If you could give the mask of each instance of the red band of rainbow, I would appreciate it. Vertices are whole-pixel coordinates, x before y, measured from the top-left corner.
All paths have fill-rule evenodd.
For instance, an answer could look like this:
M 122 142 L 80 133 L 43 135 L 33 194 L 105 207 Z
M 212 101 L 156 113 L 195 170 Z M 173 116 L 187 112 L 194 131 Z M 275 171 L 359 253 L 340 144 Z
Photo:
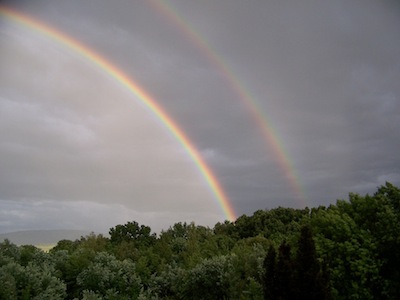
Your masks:
M 53 40 L 77 53 L 107 73 L 120 84 L 127 89 L 149 109 L 178 141 L 183 147 L 194 162 L 198 169 L 205 179 L 221 209 L 228 220 L 233 221 L 237 218 L 233 207 L 228 197 L 209 166 L 205 162 L 192 143 L 181 128 L 177 124 L 153 98 L 131 78 L 130 78 L 109 61 L 88 47 L 64 33 L 30 16 L 0 4 L 0 15 L 14 22 L 31 29 Z

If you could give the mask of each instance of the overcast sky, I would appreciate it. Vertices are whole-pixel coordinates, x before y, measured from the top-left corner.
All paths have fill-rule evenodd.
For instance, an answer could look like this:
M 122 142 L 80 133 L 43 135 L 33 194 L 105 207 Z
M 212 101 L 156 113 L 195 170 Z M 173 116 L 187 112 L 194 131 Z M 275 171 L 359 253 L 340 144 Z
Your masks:
M 238 216 L 281 206 L 298 208 L 332 204 L 338 199 L 347 199 L 348 193 L 370 194 L 387 181 L 400 186 L 400 4 L 396 1 L 296 1 L 219 0 L 213 1 L 172 0 L 168 1 L 30 0 L 5 2 L 11 7 L 65 33 L 94 50 L 141 85 L 184 131 L 212 170 L 229 198 Z M 199 224 L 212 226 L 225 217 L 207 183 L 183 147 L 157 118 L 134 95 L 80 54 L 32 29 L 0 16 L 0 233 L 28 229 L 80 229 L 107 232 L 110 227 L 134 220 L 160 231 L 179 221 L 194 221 Z M 281 158 L 266 138 L 248 103 L 250 99 L 280 144 Z M 303 194 L 296 192 L 291 175 L 295 176 Z M 282 156 L 290 163 L 291 173 L 282 164 Z M 238 91 L 248 96 L 246 103 Z

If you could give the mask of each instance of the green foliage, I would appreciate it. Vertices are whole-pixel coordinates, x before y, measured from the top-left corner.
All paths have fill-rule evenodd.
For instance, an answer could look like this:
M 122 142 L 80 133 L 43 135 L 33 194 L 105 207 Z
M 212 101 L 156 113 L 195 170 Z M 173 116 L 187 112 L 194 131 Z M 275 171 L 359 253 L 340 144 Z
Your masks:
M 158 274 L 153 276 L 151 282 L 152 292 L 157 295 L 162 299 L 179 299 L 178 295 L 182 295 L 182 281 L 186 272 L 186 271 L 181 268 L 174 266 L 168 265 L 165 270 Z
M 60 279 L 55 276 L 54 267 L 47 254 L 32 246 L 24 246 L 18 247 L 12 244 L 8 241 L 0 244 L 0 281 L 1 285 L 0 292 L 0 299 L 52 299 L 63 299 L 66 295 L 65 291 L 66 289 L 65 285 Z
M 399 198 L 399 189 L 388 183 L 384 186 L 379 188 L 377 193 L 373 196 L 367 195 L 363 197 L 359 195 L 350 193 L 348 201 L 338 200 L 336 205 L 331 205 L 328 209 L 313 210 L 311 217 L 311 223 L 317 235 L 317 248 L 320 254 L 327 262 L 335 298 L 340 299 L 396 299 L 400 297 L 399 273 L 400 263 L 400 256 L 397 250 L 400 245 L 399 241 L 400 221 L 398 208 Z
M 294 263 L 292 257 L 291 246 L 284 241 L 279 247 L 278 252 L 278 260 L 276 270 L 276 288 L 279 292 L 279 296 L 278 299 L 295 299 L 297 291 L 297 285 L 295 281 L 295 270 Z
M 151 233 L 151 228 L 147 226 L 143 225 L 139 226 L 139 223 L 135 222 L 128 222 L 124 225 L 118 225 L 110 229 L 109 231 L 111 243 L 116 244 L 123 242 L 123 241 L 128 242 L 134 241 L 139 245 L 143 247 L 147 247 L 148 246 L 153 245 L 156 239 L 156 235 Z
M 48 254 L 31 245 L 17 246 L 6 240 L 0 244 L 0 299 L 216 299 L 400 299 L 400 196 L 400 189 L 387 182 L 372 195 L 349 194 L 349 200 L 338 200 L 335 205 L 307 209 L 279 208 L 268 210 L 258 210 L 251 216 L 243 215 L 234 222 L 226 221 L 215 225 L 213 229 L 191 223 L 176 223 L 157 237 L 150 228 L 133 221 L 110 228 L 110 238 L 93 233 L 76 241 L 61 240 Z
M 0 243 L 0 252 L 2 256 L 10 258 L 18 262 L 20 261 L 21 253 L 20 249 L 16 245 L 11 243 L 8 239 L 5 239 L 4 242 Z
M 310 226 L 303 226 L 301 229 L 301 234 L 298 243 L 298 247 L 295 260 L 295 271 L 297 291 L 297 295 L 298 299 L 314 299 L 316 300 L 331 299 L 331 293 L 328 278 L 325 267 L 321 268 L 321 265 L 317 257 L 316 249 Z
M 263 285 L 264 299 L 268 300 L 271 299 L 278 299 L 279 292 L 277 284 L 277 265 L 276 256 L 277 256 L 275 248 L 273 245 L 271 245 L 265 258 L 263 262 L 264 273 L 263 280 Z
M 79 247 L 92 250 L 92 251 L 97 252 L 102 252 L 107 251 L 111 249 L 110 240 L 101 234 L 95 235 L 97 234 L 92 233 L 87 236 L 81 238 L 79 242 Z
M 74 252 L 68 255 L 66 251 L 59 251 L 52 254 L 55 259 L 56 271 L 57 271 L 61 279 L 66 283 L 67 287 L 67 293 L 72 297 L 78 297 L 84 288 L 78 285 L 77 280 L 78 275 L 85 269 L 88 267 L 93 260 L 95 256 L 95 252 L 89 249 L 79 248 Z
M 238 242 L 232 251 L 231 260 L 232 267 L 234 271 L 231 275 L 230 299 L 246 299 L 251 298 L 258 299 L 262 299 L 262 288 L 263 266 L 262 266 L 266 251 L 265 239 L 261 237 L 259 238 L 251 238 L 247 239 L 241 243 Z
M 123 296 L 127 299 L 136 299 L 139 295 L 141 287 L 141 282 L 135 271 L 135 266 L 130 260 L 119 261 L 113 256 L 104 252 L 101 252 L 96 255 L 90 265 L 79 274 L 77 278 L 77 284 L 82 287 L 82 289 L 91 291 L 108 299 L 114 298 L 111 295 L 117 295 L 120 300 Z
M 231 269 L 229 258 L 225 256 L 221 256 L 210 259 L 206 259 L 192 269 L 187 272 L 183 282 L 184 287 L 182 292 L 184 299 L 228 299 L 228 295 L 232 268 Z
M 75 251 L 78 247 L 80 243 L 80 241 L 78 240 L 73 241 L 67 240 L 63 239 L 65 240 L 61 240 L 48 252 L 53 253 L 54 253 L 58 251 L 64 250 L 68 252 L 70 254 Z
M 275 247 L 271 245 L 265 258 L 263 263 L 264 273 L 263 279 L 264 299 L 314 299 L 318 300 L 331 299 L 331 292 L 329 284 L 329 279 L 326 273 L 325 264 L 322 269 L 319 261 L 318 261 L 315 244 L 312 236 L 311 229 L 307 224 L 301 228 L 300 236 L 297 242 L 297 252 L 293 256 L 291 246 L 284 241 L 279 247 L 278 254 L 276 252 Z

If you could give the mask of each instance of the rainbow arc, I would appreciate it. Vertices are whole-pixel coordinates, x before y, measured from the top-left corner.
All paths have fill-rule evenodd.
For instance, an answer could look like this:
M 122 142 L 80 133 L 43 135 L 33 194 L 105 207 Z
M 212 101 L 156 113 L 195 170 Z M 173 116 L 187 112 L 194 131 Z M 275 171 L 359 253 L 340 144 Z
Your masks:
M 291 160 L 277 132 L 272 125 L 269 119 L 260 106 L 257 101 L 245 87 L 237 78 L 229 66 L 219 54 L 215 51 L 207 40 L 197 31 L 189 23 L 171 4 L 164 0 L 152 0 L 147 2 L 157 11 L 167 19 L 171 23 L 175 25 L 186 39 L 190 41 L 202 54 L 222 75 L 227 84 L 245 106 L 260 132 L 265 142 L 267 148 L 272 150 L 274 156 L 278 164 L 289 184 L 294 194 L 304 207 L 307 205 L 306 197 L 298 176 Z
M 224 190 L 209 166 L 205 162 L 196 148 L 180 127 L 155 100 L 150 94 L 146 91 L 135 81 L 114 65 L 107 59 L 77 40 L 58 30 L 28 15 L 15 10 L 6 6 L 0 5 L 0 15 L 15 23 L 19 24 L 36 32 L 68 48 L 107 73 L 112 78 L 129 91 L 149 109 L 161 122 L 183 147 L 191 158 L 204 178 L 210 188 L 224 215 L 228 220 L 233 221 L 237 218 L 233 206 Z

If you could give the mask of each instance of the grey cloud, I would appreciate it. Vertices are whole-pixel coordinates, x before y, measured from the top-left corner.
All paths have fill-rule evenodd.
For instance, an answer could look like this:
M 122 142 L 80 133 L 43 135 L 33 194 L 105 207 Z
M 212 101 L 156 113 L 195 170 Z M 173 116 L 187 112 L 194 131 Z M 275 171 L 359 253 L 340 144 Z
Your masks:
M 95 229 L 97 233 L 107 234 L 110 228 L 118 224 L 123 224 L 129 221 L 135 220 L 141 224 L 145 224 L 151 227 L 154 232 L 159 232 L 168 228 L 174 224 L 178 218 L 183 222 L 195 222 L 204 226 L 212 226 L 219 220 L 220 216 L 212 213 L 202 217 L 192 212 L 182 215 L 175 211 L 153 212 L 146 214 L 139 212 L 116 203 L 106 204 L 82 201 L 17 201 L 19 202 L 2 200 L 2 209 L 0 212 L 0 233 L 16 231 L 30 230 L 33 228 L 41 230 L 52 229 L 58 229 L 87 230 L 91 231 Z
M 309 205 L 329 204 L 340 198 L 346 198 L 348 192 L 370 193 L 386 180 L 400 185 L 398 150 L 400 146 L 399 124 L 400 100 L 398 52 L 400 47 L 398 36 L 400 7 L 395 1 L 327 1 L 317 2 L 280 1 L 246 2 L 241 1 L 191 2 L 177 0 L 167 2 L 229 68 L 245 92 L 252 97 L 268 120 L 292 163 Z M 112 197 L 115 203 L 143 213 L 142 218 L 153 216 L 179 221 L 187 215 L 201 220 L 212 219 L 219 210 L 208 188 L 183 149 L 127 91 L 121 91 L 106 75 L 61 47 L 22 31 L 2 25 L 0 55 L 3 67 L 0 72 L 1 138 L 0 156 L 7 171 L 1 174 L 2 199 L 9 201 L 31 197 L 38 201 L 93 201 L 105 206 Z M 11 2 L 14 6 L 52 24 L 96 50 L 140 83 L 183 129 L 213 170 L 240 214 L 278 206 L 302 207 L 304 203 L 295 193 L 279 160 L 263 137 L 256 121 L 220 70 L 184 31 L 153 7 L 159 2 L 91 1 L 40 1 Z M 22 181 L 30 191 L 21 188 Z M 133 198 L 145 201 L 130 202 Z

